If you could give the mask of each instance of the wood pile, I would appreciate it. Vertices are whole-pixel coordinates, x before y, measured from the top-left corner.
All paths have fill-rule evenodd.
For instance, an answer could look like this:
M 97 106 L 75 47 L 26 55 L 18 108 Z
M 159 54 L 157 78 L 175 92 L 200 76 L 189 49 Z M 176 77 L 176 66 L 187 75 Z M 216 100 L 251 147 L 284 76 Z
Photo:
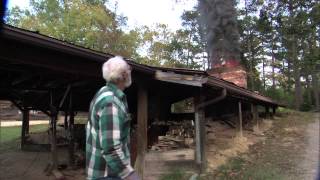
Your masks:
M 9 101 L 0 101 L 0 109 L 3 110 L 8 110 L 13 108 L 13 106 L 11 102 Z
M 158 141 L 157 143 L 152 145 L 150 150 L 160 151 L 175 150 L 173 149 L 188 148 L 194 146 L 194 127 L 192 122 L 190 121 L 184 121 L 180 123 L 171 123 L 167 132 L 164 136 L 160 136 L 158 137 Z

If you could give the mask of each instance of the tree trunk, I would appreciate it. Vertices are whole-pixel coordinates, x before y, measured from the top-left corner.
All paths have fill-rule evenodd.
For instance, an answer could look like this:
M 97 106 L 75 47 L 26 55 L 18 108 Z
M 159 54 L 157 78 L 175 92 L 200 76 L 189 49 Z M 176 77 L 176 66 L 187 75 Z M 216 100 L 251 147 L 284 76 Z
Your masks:
M 272 55 L 272 89 L 274 92 L 275 88 L 275 62 L 274 47 L 274 37 L 272 37 L 272 51 L 271 49 Z
M 308 75 L 305 76 L 306 82 L 306 86 L 307 84 L 306 90 L 308 103 L 311 104 L 312 102 L 312 88 L 310 80 L 308 76 Z
M 262 68 L 263 82 L 263 91 L 267 90 L 266 89 L 266 85 L 265 72 L 265 60 L 263 57 L 262 64 Z
M 297 48 L 298 43 L 298 39 L 297 39 L 295 34 L 291 32 L 289 35 L 290 39 L 290 43 L 289 48 L 288 50 L 292 53 L 290 53 L 291 57 L 289 59 L 291 58 L 293 67 L 292 66 L 293 72 L 294 81 L 295 89 L 295 103 L 294 105 L 296 110 L 299 110 L 301 106 L 302 100 L 302 93 L 300 77 L 301 76 L 300 71 L 300 66 L 298 58 L 298 46 Z M 289 13 L 290 15 L 289 20 L 290 26 L 290 30 L 294 32 L 295 27 L 294 26 L 294 11 L 293 2 L 291 1 L 289 1 Z M 290 63 L 288 61 L 288 69 Z M 289 76 L 288 75 L 289 84 L 290 82 Z
M 288 78 L 287 85 L 287 92 L 291 92 L 291 62 L 290 58 L 291 58 L 290 56 L 288 60 L 287 61 L 287 65 L 288 63 L 287 68 L 287 80 Z
M 315 64 L 313 62 L 312 65 L 311 76 L 312 80 L 311 85 L 312 83 L 312 89 L 314 101 L 314 107 L 316 111 L 320 111 L 319 88 L 319 80 L 317 76 L 317 72 L 319 72 L 317 69 L 316 65 L 316 61 Z M 319 50 L 317 46 L 317 34 L 316 25 L 312 30 L 312 38 L 311 38 L 309 43 L 311 46 L 310 51 L 312 55 L 319 55 Z M 320 34 L 320 29 L 318 27 L 318 33 L 319 31 L 318 38 Z M 319 41 L 320 43 L 320 38 Z
M 294 69 L 293 75 L 294 73 L 295 93 L 295 109 L 298 110 L 300 109 L 302 101 L 302 90 L 300 76 L 301 76 L 300 71 L 300 69 L 297 57 L 297 52 L 295 39 L 293 34 L 292 43 L 292 57 L 294 64 L 293 71 Z
M 251 53 L 250 52 L 251 56 L 250 71 L 250 75 L 251 79 L 250 77 L 251 81 L 251 89 L 253 92 L 255 88 L 254 87 L 254 55 L 252 51 L 251 50 L 253 48 L 250 48 Z M 251 42 L 250 45 L 251 47 Z
M 316 111 L 320 111 L 319 98 L 319 92 L 318 79 L 316 74 L 315 73 L 314 71 L 312 74 L 312 79 L 313 93 L 315 105 L 315 109 Z

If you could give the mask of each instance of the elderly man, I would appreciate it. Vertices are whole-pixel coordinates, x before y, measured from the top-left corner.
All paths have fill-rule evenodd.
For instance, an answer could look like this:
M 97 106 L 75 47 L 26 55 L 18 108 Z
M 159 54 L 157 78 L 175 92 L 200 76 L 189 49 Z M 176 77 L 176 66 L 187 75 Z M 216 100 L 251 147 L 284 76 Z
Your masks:
M 138 180 L 139 178 L 130 164 L 130 153 L 129 149 L 130 133 L 130 121 L 126 97 L 123 90 L 131 85 L 131 68 L 122 57 L 117 56 L 104 63 L 102 69 L 103 77 L 106 81 L 106 86 L 102 87 L 96 94 L 90 104 L 89 119 L 87 124 L 86 139 L 86 162 L 87 180 Z

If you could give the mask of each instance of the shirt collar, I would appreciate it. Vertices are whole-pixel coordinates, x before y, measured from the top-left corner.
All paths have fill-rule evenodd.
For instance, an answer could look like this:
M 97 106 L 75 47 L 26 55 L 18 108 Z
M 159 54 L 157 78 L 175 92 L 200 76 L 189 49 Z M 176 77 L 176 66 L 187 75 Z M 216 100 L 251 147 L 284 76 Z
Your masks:
M 123 91 L 119 89 L 116 85 L 110 82 L 107 82 L 106 85 L 108 88 L 109 89 L 113 92 L 114 92 L 114 93 L 118 98 L 122 99 L 125 95 Z

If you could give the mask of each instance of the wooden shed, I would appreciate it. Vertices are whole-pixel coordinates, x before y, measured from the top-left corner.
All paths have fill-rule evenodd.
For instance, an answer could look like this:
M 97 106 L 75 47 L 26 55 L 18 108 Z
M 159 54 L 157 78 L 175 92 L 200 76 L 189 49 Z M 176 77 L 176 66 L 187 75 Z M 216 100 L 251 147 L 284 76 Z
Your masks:
M 66 127 L 70 134 L 69 140 L 70 152 L 70 163 L 73 163 L 74 129 L 74 120 L 75 112 L 82 111 L 88 111 L 90 102 L 96 91 L 105 84 L 100 70 L 103 63 L 114 55 L 91 50 L 36 33 L 7 25 L 3 25 L 1 31 L 0 42 L 0 100 L 8 100 L 15 104 L 23 113 L 23 123 L 21 137 L 21 148 L 25 147 L 25 138 L 29 124 L 29 110 L 38 110 L 48 115 L 51 120 L 50 137 L 51 135 L 52 167 L 57 168 L 56 142 L 55 141 L 56 125 L 58 112 L 64 112 Z M 147 150 L 148 134 L 148 129 L 153 122 L 160 121 L 186 119 L 193 119 L 195 123 L 195 139 L 196 145 L 195 162 L 202 171 L 205 167 L 204 141 L 205 137 L 205 118 L 212 116 L 221 116 L 232 113 L 238 114 L 237 128 L 241 131 L 242 125 L 243 112 L 249 112 L 256 121 L 258 116 L 257 111 L 257 105 L 265 107 L 267 116 L 271 107 L 274 113 L 279 104 L 271 99 L 226 81 L 209 75 L 204 71 L 181 69 L 153 67 L 136 63 L 132 60 L 126 59 L 133 69 L 132 73 L 133 85 L 125 91 L 128 98 L 129 108 L 133 118 L 133 124 L 136 128 L 137 144 L 137 156 L 135 162 L 138 172 L 143 173 L 144 156 Z M 192 97 L 194 106 L 193 111 L 189 113 L 173 114 L 171 110 L 172 104 Z

